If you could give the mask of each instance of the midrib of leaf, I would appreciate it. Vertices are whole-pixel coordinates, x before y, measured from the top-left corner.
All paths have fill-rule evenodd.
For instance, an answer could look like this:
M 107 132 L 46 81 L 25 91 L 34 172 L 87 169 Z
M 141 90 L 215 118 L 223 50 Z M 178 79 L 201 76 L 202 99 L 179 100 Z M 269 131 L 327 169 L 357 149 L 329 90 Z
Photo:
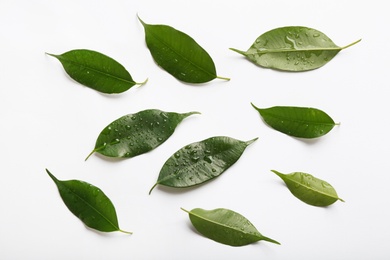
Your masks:
M 218 77 L 218 76 L 211 73 L 206 70 L 202 67 L 195 63 L 194 63 L 185 56 L 177 52 L 173 49 L 164 41 L 155 34 L 154 33 L 149 31 L 150 35 L 151 35 L 160 42 L 176 54 L 200 70 L 204 72 L 209 75 L 216 77 Z M 147 26 L 152 26 L 147 24 L 146 24 L 142 22 L 143 24 Z M 186 35 L 189 37 L 191 36 Z
M 337 200 L 343 201 L 344 203 L 344 200 L 343 200 L 337 196 L 337 197 L 331 195 L 318 190 L 313 189 L 313 188 L 301 183 L 302 182 L 298 182 L 295 180 L 290 178 L 286 175 L 278 172 L 274 170 L 270 170 L 279 176 L 281 177 L 282 175 L 285 179 L 286 178 L 295 184 L 299 184 L 299 185 L 304 187 L 310 190 L 323 195 L 328 197 L 333 198 Z
M 304 52 L 323 51 L 339 51 L 347 48 L 351 46 L 356 44 L 362 40 L 360 39 L 350 44 L 343 47 L 330 47 L 316 48 L 296 49 L 289 49 L 285 48 L 281 49 L 274 49 L 256 50 L 257 55 L 258 54 L 277 53 L 297 52 Z M 247 55 L 249 54 L 248 52 L 249 50 L 245 52 L 234 48 L 228 48 L 233 51 L 234 51 L 243 55 Z
M 143 83 L 139 83 L 132 81 L 116 76 L 112 74 L 109 74 L 103 71 L 98 70 L 94 68 L 80 64 L 62 56 L 63 55 L 59 55 L 49 54 L 48 52 L 48 54 L 61 60 L 61 59 L 67 62 L 80 67 L 84 69 L 90 70 L 98 73 L 105 76 L 110 77 L 117 80 L 122 81 L 126 83 L 135 84 L 144 84 L 144 81 Z
M 280 116 L 275 116 L 271 114 L 268 114 L 268 116 L 271 116 L 275 118 L 285 120 L 287 121 L 300 123 L 305 124 L 309 124 L 309 123 L 313 125 L 318 125 L 333 126 L 337 124 L 335 123 L 324 123 L 313 121 L 296 120 L 291 120 L 291 118 Z

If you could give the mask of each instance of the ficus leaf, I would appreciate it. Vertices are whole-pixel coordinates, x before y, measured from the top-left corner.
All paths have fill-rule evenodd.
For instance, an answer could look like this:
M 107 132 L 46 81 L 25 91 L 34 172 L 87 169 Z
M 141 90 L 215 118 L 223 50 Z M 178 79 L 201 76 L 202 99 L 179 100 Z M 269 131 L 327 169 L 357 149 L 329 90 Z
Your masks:
M 220 243 L 232 246 L 243 246 L 262 240 L 277 244 L 281 243 L 262 235 L 250 221 L 240 214 L 231 210 L 222 208 L 211 210 L 207 210 L 196 208 L 190 211 L 183 209 L 182 210 L 188 213 L 191 222 L 197 231 L 206 237 Z
M 259 113 L 265 122 L 271 127 L 276 130 L 291 136 L 302 138 L 315 138 L 320 137 L 328 133 L 336 124 L 330 116 L 321 110 L 315 108 L 303 107 L 279 106 L 261 109 L 252 104 L 252 105 Z
M 337 55 L 338 52 L 359 42 L 359 40 L 344 47 L 339 47 L 328 37 L 323 33 L 315 29 L 299 26 L 290 26 L 273 29 L 259 36 L 247 51 L 241 51 L 233 48 L 229 48 L 243 55 L 256 64 L 268 68 L 287 71 L 304 71 L 316 69 L 324 65 Z
M 114 206 L 108 197 L 98 188 L 88 183 L 78 180 L 72 180 L 62 181 L 58 179 L 46 169 L 47 173 L 56 185 L 63 201 L 70 211 L 77 217 L 87 226 L 93 229 L 104 232 L 120 231 L 121 232 L 131 234 L 131 232 L 121 230 L 119 227 L 116 212 Z
M 274 170 L 272 170 L 275 174 L 279 176 L 285 183 L 287 187 L 293 195 L 302 201 L 310 205 L 323 207 L 328 206 L 339 200 L 345 202 L 340 198 L 339 198 L 334 188 L 327 182 L 323 180 L 317 178 L 308 173 L 296 172 L 288 174 L 284 174 Z
M 208 82 L 216 78 L 227 80 L 230 79 L 217 76 L 215 65 L 210 55 L 192 38 L 188 35 L 167 25 L 155 25 L 147 24 L 138 17 L 144 28 L 145 32 L 145 38 L 146 44 L 155 62 L 166 71 L 177 79 L 184 82 L 191 83 L 203 83 Z
M 60 55 L 48 54 L 58 59 L 62 64 L 67 74 L 73 79 L 81 84 L 103 93 L 113 94 L 114 93 L 121 93 L 127 90 L 136 84 L 141 85 L 146 83 L 146 81 L 142 83 L 136 83 L 132 78 L 128 71 L 119 63 L 113 59 L 101 53 L 90 50 L 81 49 L 77 50 L 71 50 Z
M 188 116 L 195 114 L 199 114 L 199 112 L 192 112 L 180 114 L 173 112 L 166 112 L 155 109 L 150 109 L 148 110 L 144 110 L 137 113 L 125 115 L 112 122 L 101 131 L 96 141 L 94 150 L 90 153 L 86 159 L 87 160 L 92 153 L 96 152 L 109 157 L 113 157 L 130 158 L 150 151 L 165 142 L 174 132 L 179 123 Z
M 246 142 L 223 136 L 215 136 L 199 142 L 195 142 L 185 146 L 177 151 L 166 161 L 161 170 L 156 183 L 152 188 L 149 193 L 159 184 L 165 186 L 177 188 L 183 188 L 198 185 L 215 178 L 219 176 L 237 161 L 241 156 L 247 146 L 254 142 L 257 138 Z

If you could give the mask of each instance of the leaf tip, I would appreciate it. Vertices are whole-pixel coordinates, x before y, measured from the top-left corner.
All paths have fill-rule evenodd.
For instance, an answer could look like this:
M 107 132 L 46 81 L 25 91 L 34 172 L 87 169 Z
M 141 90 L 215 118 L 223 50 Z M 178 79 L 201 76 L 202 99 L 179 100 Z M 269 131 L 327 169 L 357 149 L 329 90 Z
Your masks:
M 246 142 L 247 145 L 249 145 L 256 141 L 257 139 L 258 141 L 258 137 L 255 138 Z
M 240 54 L 246 56 L 246 52 L 233 48 L 229 48 L 229 50 L 231 50 Z

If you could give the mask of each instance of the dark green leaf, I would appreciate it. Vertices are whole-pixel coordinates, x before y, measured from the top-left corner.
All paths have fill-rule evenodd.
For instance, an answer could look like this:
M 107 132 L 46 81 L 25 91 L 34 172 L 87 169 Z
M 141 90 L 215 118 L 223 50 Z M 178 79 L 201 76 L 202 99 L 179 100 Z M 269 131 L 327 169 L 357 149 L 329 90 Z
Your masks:
M 340 51 L 359 42 L 359 40 L 344 47 L 340 47 L 333 43 L 333 41 L 320 31 L 310 28 L 299 26 L 289 26 L 271 30 L 259 36 L 250 48 L 246 52 L 232 48 L 230 49 L 243 55 L 256 64 L 268 68 L 289 71 L 304 71 L 316 69 L 324 65 L 332 59 Z
M 209 54 L 192 38 L 188 35 L 169 26 L 165 25 L 152 25 L 144 23 L 139 17 L 140 21 L 144 27 L 146 43 L 156 63 L 173 76 L 179 80 L 189 83 L 204 83 L 212 80 L 218 78 L 229 80 L 228 78 L 224 78 L 216 76 L 216 69 L 213 61 Z
M 206 210 L 197 208 L 190 211 L 182 209 L 189 214 L 190 220 L 197 231 L 206 237 L 220 243 L 232 246 L 243 246 L 262 240 L 278 244 L 280 243 L 261 234 L 250 221 L 243 216 L 231 210 L 222 208 L 211 210 Z
M 262 109 L 258 108 L 252 104 L 252 105 L 260 114 L 266 123 L 271 127 L 276 130 L 291 136 L 303 138 L 316 138 L 327 134 L 336 124 L 331 117 L 321 110 L 313 108 L 299 107 L 278 106 Z
M 296 172 L 288 174 L 283 174 L 274 170 L 272 170 L 275 174 L 279 176 L 286 184 L 288 188 L 295 197 L 306 203 L 310 205 L 317 206 L 328 206 L 339 200 L 345 202 L 340 198 L 339 198 L 334 188 L 328 183 L 309 174 L 300 172 Z
M 114 121 L 102 130 L 97 139 L 94 149 L 88 157 L 95 152 L 110 157 L 130 158 L 147 152 L 157 147 L 167 140 L 173 133 L 180 122 L 187 117 L 194 114 L 199 114 L 199 112 L 192 112 L 181 114 L 170 112 L 166 112 L 154 109 L 149 109 L 133 114 L 129 114 Z
M 149 193 L 150 194 L 154 187 L 159 184 L 162 185 L 177 188 L 183 188 L 198 185 L 215 178 L 220 175 L 231 166 L 240 158 L 246 147 L 256 140 L 258 138 L 245 142 L 228 137 L 220 136 L 212 137 L 205 140 L 187 145 L 176 152 L 166 161 L 161 170 L 156 184 L 152 188 Z
M 113 59 L 105 55 L 95 51 L 82 49 L 80 50 L 72 50 L 61 55 L 47 54 L 58 59 L 62 64 L 65 70 L 70 77 L 79 83 L 103 93 L 120 93 L 125 91 L 137 84 L 141 85 L 147 82 L 146 81 L 142 83 L 135 83 L 128 71 L 119 63 Z
M 56 185 L 62 199 L 69 210 L 87 226 L 98 231 L 107 232 L 118 231 L 131 234 L 131 232 L 124 231 L 119 228 L 116 212 L 114 206 L 108 197 L 98 188 L 88 183 L 78 180 L 71 180 L 63 181 L 59 180 L 46 169 L 46 171 Z

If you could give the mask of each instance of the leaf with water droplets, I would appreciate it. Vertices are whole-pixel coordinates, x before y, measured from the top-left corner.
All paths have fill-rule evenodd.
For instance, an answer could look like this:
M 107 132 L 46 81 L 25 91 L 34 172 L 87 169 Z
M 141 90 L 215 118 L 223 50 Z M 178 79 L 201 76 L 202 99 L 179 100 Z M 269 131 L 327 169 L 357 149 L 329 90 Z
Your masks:
M 165 142 L 174 132 L 179 123 L 188 116 L 195 114 L 199 114 L 199 112 L 192 112 L 180 114 L 173 112 L 166 112 L 155 109 L 149 109 L 133 114 L 125 115 L 114 121 L 104 128 L 99 135 L 96 141 L 94 150 L 90 153 L 86 159 L 87 160 L 92 153 L 97 152 L 103 155 L 110 157 L 130 158 L 150 151 Z
M 317 178 L 308 173 L 296 172 L 288 174 L 284 174 L 274 170 L 272 170 L 275 174 L 279 176 L 285 183 L 292 194 L 299 199 L 304 202 L 310 205 L 316 206 L 320 206 L 324 207 L 332 204 L 338 200 L 345 202 L 340 198 L 339 198 L 334 188 L 327 182 L 323 180 Z
M 229 48 L 243 55 L 256 64 L 266 68 L 288 71 L 304 71 L 316 69 L 326 64 L 342 50 L 359 42 L 359 40 L 344 47 L 339 47 L 328 37 L 323 33 L 317 30 L 311 28 L 299 26 L 290 26 L 273 29 L 259 36 L 250 48 L 246 51 L 241 51 L 233 48 Z
M 59 180 L 46 169 L 46 171 L 56 185 L 63 201 L 70 211 L 77 217 L 87 226 L 93 229 L 104 232 L 120 231 L 121 232 L 131 234 L 131 232 L 121 230 L 119 227 L 116 212 L 114 206 L 108 197 L 98 188 L 86 182 L 78 180 L 71 180 L 63 181 Z
M 182 210 L 188 213 L 191 222 L 197 231 L 206 237 L 220 243 L 232 246 L 243 246 L 262 240 L 277 244 L 281 243 L 267 237 L 263 236 L 249 220 L 240 214 L 231 210 L 222 208 L 211 210 L 207 210 L 196 208 L 190 211 L 183 209 Z
M 159 184 L 165 186 L 177 188 L 184 188 L 198 185 L 215 178 L 219 176 L 237 161 L 241 156 L 247 146 L 254 142 L 257 138 L 246 142 L 223 136 L 215 136 L 202 141 L 193 143 L 186 146 L 177 151 L 166 161 L 161 170 L 156 184 L 152 188 L 149 193 Z
M 171 75 L 181 81 L 189 83 L 204 83 L 217 78 L 228 80 L 230 79 L 217 76 L 214 62 L 208 53 L 192 38 L 188 35 L 167 25 L 153 25 L 144 23 L 139 17 L 139 19 L 145 29 L 145 41 L 155 62 Z
M 328 133 L 336 124 L 330 116 L 324 112 L 315 108 L 283 106 L 277 106 L 269 108 L 260 109 L 252 104 L 252 105 L 259 113 L 265 122 L 271 127 L 276 130 L 291 136 L 302 138 L 315 138 L 320 137 Z
M 80 49 L 78 50 L 72 50 L 59 55 L 47 54 L 56 58 L 60 61 L 68 75 L 73 79 L 81 84 L 103 93 L 113 94 L 114 93 L 121 93 L 138 84 L 139 85 L 146 83 L 146 81 L 142 83 L 136 83 L 132 78 L 128 71 L 119 63 L 113 59 L 101 53 L 90 50 Z

